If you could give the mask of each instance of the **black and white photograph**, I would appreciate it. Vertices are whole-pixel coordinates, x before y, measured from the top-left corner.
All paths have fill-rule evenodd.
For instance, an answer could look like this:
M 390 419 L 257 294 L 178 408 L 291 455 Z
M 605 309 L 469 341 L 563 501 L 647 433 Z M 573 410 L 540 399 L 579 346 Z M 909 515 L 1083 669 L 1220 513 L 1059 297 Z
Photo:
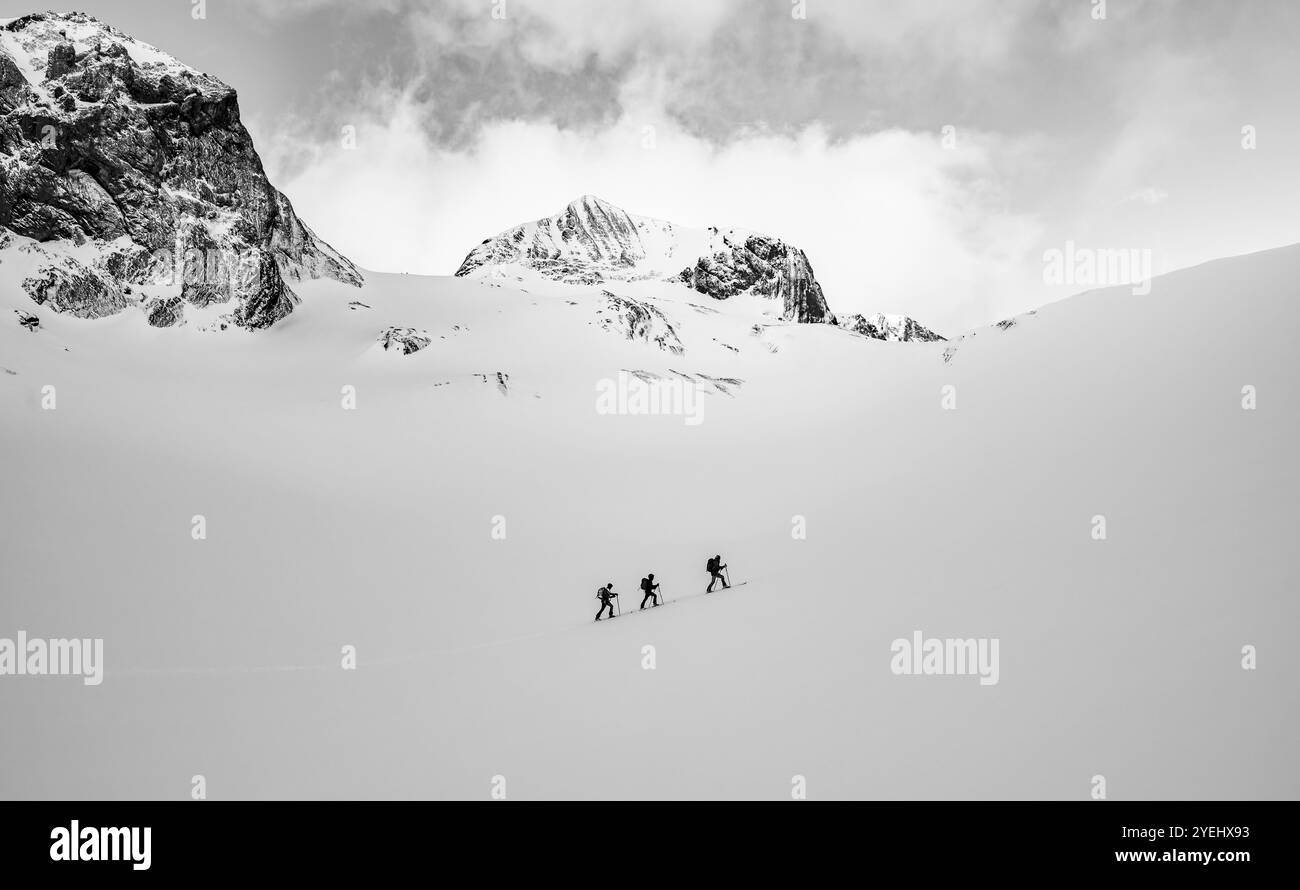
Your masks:
M 1300 555 L 1300 100 L 1300 3 L 1277 0 L 79 0 L 74 11 L 5 3 L 0 26 L 0 790 L 7 820 L 57 814 L 21 852 L 50 865 L 115 858 L 123 875 L 167 856 L 161 830 L 202 810 L 264 819 L 252 804 L 311 803 L 381 827 L 388 805 L 486 802 L 827 802 L 914 805 L 940 823 L 955 803 L 1020 806 L 960 818 L 1135 812 L 1139 804 L 1284 804 L 1300 798 Z M 1218 834 L 1131 821 L 1057 863 L 1172 854 L 1225 875 L 1251 858 L 1250 827 L 1213 808 Z M 113 801 L 147 821 L 113 836 Z

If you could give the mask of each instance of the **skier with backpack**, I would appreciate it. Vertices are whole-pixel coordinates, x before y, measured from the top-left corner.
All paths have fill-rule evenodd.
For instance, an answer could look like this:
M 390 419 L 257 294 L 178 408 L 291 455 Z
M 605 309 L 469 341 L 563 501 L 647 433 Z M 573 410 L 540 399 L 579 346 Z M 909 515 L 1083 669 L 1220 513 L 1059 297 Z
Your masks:
M 711 575 L 711 579 L 708 587 L 706 593 L 713 592 L 714 586 L 717 582 L 721 581 L 724 589 L 731 587 L 726 578 L 722 575 L 722 571 L 728 567 L 721 562 L 721 555 L 716 555 L 707 561 L 706 568 Z
M 610 618 L 615 617 L 614 608 L 611 600 L 619 595 L 613 592 L 613 582 L 608 582 L 606 586 L 600 588 L 595 597 L 601 601 L 601 607 L 597 614 L 595 620 L 599 622 L 604 611 L 608 609 Z
M 645 605 L 647 600 L 651 600 L 654 607 L 660 605 L 659 597 L 656 593 L 660 585 L 654 581 L 654 574 L 652 573 L 645 578 L 641 579 L 640 586 L 644 593 L 640 609 L 644 611 Z

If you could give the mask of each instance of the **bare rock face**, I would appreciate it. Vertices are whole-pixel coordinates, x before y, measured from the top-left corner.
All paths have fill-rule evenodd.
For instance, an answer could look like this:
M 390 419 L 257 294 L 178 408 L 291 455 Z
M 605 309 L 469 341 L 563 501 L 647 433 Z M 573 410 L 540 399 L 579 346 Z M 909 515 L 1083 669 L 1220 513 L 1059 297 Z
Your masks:
M 456 276 L 490 275 L 512 267 L 528 269 L 565 283 L 591 285 L 617 281 L 662 280 L 677 282 L 720 301 L 745 294 L 781 301 L 783 319 L 796 322 L 831 323 L 834 318 L 804 252 L 775 238 L 739 229 L 688 229 L 669 222 L 633 215 L 593 196 L 583 196 L 557 215 L 520 225 L 484 241 L 465 258 Z
M 498 371 L 490 374 L 478 374 L 472 375 L 485 384 L 495 382 L 497 390 L 502 396 L 509 396 L 509 373 Z
M 653 343 L 660 349 L 675 355 L 683 355 L 685 350 L 673 326 L 659 308 L 649 303 L 620 296 L 605 290 L 603 303 L 597 309 L 598 323 L 602 329 L 621 335 L 627 339 Z
M 602 282 L 655 277 L 651 270 L 644 267 L 653 252 L 652 221 L 637 218 L 593 196 L 583 196 L 555 216 L 519 225 L 493 238 L 486 239 L 466 257 L 455 275 L 464 277 L 482 269 L 490 271 L 497 266 L 518 265 L 535 270 L 555 280 L 576 284 L 597 284 Z
M 122 294 L 128 284 L 178 286 L 181 298 L 192 305 L 229 304 L 229 322 L 248 329 L 265 328 L 291 312 L 297 301 L 289 283 L 323 276 L 359 286 L 362 278 L 354 266 L 313 234 L 296 215 L 289 201 L 270 184 L 242 121 L 234 89 L 82 13 L 45 13 L 20 17 L 0 27 L 0 225 L 38 242 L 65 241 L 80 247 L 90 241 L 96 255 L 72 281 L 65 275 L 37 275 L 27 289 L 31 297 L 56 309 L 92 318 L 119 312 L 133 302 Z
M 784 319 L 807 323 L 833 322 L 834 317 L 830 312 L 821 288 L 803 251 L 766 236 L 748 235 L 742 242 L 724 238 L 724 249 L 698 259 L 695 265 L 681 272 L 678 278 L 693 289 L 716 299 L 725 299 L 747 293 L 782 300 Z
M 908 316 L 877 313 L 870 316 L 855 314 L 839 317 L 838 324 L 842 327 L 855 333 L 875 339 L 894 342 L 918 341 L 923 342 L 944 341 L 946 338 L 924 327 Z
M 510 374 L 503 371 L 484 373 L 474 373 L 464 376 L 483 385 L 495 384 L 497 391 L 503 396 L 510 396 Z M 457 379 L 439 381 L 433 384 L 434 387 L 447 387 L 458 383 Z
M 4 52 L 0 50 L 0 112 L 7 112 L 24 99 L 27 91 L 25 78 L 15 62 Z
M 180 297 L 159 297 L 150 300 L 143 305 L 149 325 L 156 327 L 173 327 L 182 323 L 185 303 Z
M 389 327 L 382 331 L 378 341 L 385 352 L 397 352 L 403 355 L 412 354 L 428 347 L 432 341 L 431 336 L 425 331 L 407 327 Z
M 99 318 L 122 311 L 128 306 L 128 299 L 113 281 L 76 261 L 69 258 L 60 265 L 50 265 L 23 281 L 23 288 L 38 305 L 45 305 L 54 311 L 82 318 Z

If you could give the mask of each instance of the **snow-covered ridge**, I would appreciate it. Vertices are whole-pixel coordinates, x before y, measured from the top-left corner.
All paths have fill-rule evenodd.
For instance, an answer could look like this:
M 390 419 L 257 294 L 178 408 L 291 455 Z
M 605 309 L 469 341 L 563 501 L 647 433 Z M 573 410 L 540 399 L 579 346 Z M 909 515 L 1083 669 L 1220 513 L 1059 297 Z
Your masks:
M 667 221 L 631 214 L 590 194 L 571 203 L 557 215 L 522 224 L 485 240 L 469 253 L 455 274 L 459 276 L 508 273 L 512 269 L 532 270 L 554 280 L 587 285 L 616 281 L 671 280 L 720 300 L 747 293 L 782 301 L 783 317 L 792 322 L 833 322 L 833 317 L 804 252 L 775 238 L 739 228 L 686 228 Z
M 726 231 L 685 229 L 666 221 L 631 214 L 589 194 L 572 202 L 557 215 L 519 225 L 485 241 L 467 256 L 456 275 L 464 276 L 484 266 L 515 263 L 548 273 L 548 277 L 588 284 L 609 280 L 663 279 L 677 274 L 690 262 L 722 245 L 729 238 L 742 240 L 751 233 L 730 229 Z
M 892 342 L 908 342 L 912 341 L 929 342 L 947 340 L 943 336 L 923 326 L 909 316 L 898 314 L 877 313 L 867 316 L 856 314 L 838 317 L 838 322 L 841 327 L 852 332 L 875 339 Z

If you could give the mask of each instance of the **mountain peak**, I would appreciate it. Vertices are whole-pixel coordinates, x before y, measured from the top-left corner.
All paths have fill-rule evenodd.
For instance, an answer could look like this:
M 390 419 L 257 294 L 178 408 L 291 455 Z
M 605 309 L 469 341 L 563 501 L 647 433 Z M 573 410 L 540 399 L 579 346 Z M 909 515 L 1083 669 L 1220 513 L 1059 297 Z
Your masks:
M 782 301 L 782 317 L 797 322 L 829 322 L 834 320 L 804 252 L 775 238 L 740 229 L 725 228 L 688 229 L 660 220 L 633 215 L 589 193 L 571 202 L 557 215 L 522 224 L 483 241 L 465 259 L 455 275 L 467 276 L 505 267 L 528 270 L 565 283 L 591 285 L 615 281 L 662 280 L 680 284 L 719 300 L 748 295 Z
M 189 305 L 195 313 L 215 304 L 219 327 L 265 328 L 289 313 L 298 301 L 288 282 L 308 277 L 327 277 L 359 285 L 360 273 L 301 223 L 288 199 L 271 185 L 241 119 L 234 89 L 83 13 L 38 13 L 0 22 L 0 176 L 0 226 L 40 244 L 41 263 L 21 285 L 35 302 L 79 317 L 100 317 L 138 306 L 155 326 L 180 323 Z M 61 244 L 90 247 L 71 254 Z
M 918 341 L 923 342 L 944 341 L 946 338 L 923 326 L 909 316 L 898 314 L 875 313 L 869 316 L 855 314 L 839 317 L 838 324 L 843 328 L 858 334 L 883 341 L 900 342 Z
M 591 194 L 584 194 L 568 204 L 568 209 L 589 209 L 612 210 L 622 212 L 620 208 L 603 199 L 598 196 Z
M 0 22 L 0 54 L 7 56 L 15 63 L 32 89 L 42 94 L 45 81 L 55 79 L 68 71 L 71 63 L 78 58 L 90 56 L 114 58 L 129 66 L 137 78 L 154 81 L 164 76 L 191 82 L 193 91 L 230 91 L 227 85 L 186 65 L 170 55 L 83 12 L 39 12 Z

